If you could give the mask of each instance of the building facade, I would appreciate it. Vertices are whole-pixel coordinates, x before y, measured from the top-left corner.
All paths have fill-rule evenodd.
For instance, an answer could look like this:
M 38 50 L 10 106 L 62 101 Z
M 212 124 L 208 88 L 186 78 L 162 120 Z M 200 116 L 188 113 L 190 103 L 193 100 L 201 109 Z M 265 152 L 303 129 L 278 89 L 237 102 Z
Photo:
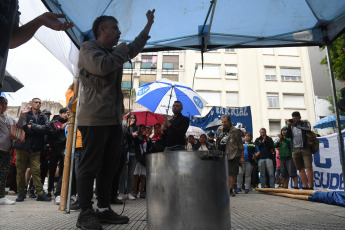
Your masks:
M 315 124 L 314 93 L 308 50 L 304 47 L 293 47 L 287 48 L 241 49 L 222 49 L 205 53 L 203 55 L 204 62 L 202 67 L 201 52 L 191 50 L 179 51 L 168 51 L 153 53 L 144 53 L 132 60 L 132 64 L 126 63 L 124 67 L 123 90 L 126 96 L 125 103 L 125 108 L 129 107 L 129 88 L 135 88 L 158 79 L 165 78 L 175 81 L 185 82 L 202 96 L 209 103 L 203 111 L 202 116 L 206 115 L 213 106 L 234 107 L 251 106 L 254 137 L 259 136 L 259 128 L 265 127 L 269 136 L 276 136 L 280 131 L 281 127 L 286 124 L 286 120 L 290 119 L 292 111 L 300 111 L 302 118 L 310 121 L 312 125 Z M 131 108 L 141 107 L 135 103 L 135 91 L 132 95 Z

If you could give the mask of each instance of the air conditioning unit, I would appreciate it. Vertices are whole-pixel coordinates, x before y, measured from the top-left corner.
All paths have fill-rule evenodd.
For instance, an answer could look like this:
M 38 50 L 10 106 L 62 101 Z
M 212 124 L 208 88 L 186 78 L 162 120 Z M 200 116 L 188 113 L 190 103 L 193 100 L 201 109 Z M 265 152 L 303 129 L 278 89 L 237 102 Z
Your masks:
M 135 60 L 136 62 L 141 61 L 141 58 L 140 57 L 136 57 Z
M 139 76 L 138 72 L 134 72 L 133 75 L 134 76 Z
M 151 64 L 151 68 L 154 69 L 158 68 L 157 67 L 157 64 Z

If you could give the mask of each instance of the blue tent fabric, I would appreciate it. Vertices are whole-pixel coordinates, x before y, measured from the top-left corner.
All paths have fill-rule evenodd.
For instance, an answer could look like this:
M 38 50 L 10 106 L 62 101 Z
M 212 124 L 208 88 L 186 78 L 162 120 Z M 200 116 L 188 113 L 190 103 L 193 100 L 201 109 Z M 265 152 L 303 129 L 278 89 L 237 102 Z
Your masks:
M 181 49 L 193 49 L 200 50 L 206 40 L 208 30 L 202 33 L 198 29 L 203 26 L 211 5 L 215 8 L 214 15 L 207 17 L 206 25 L 211 26 L 207 48 L 211 50 L 222 48 L 245 48 L 268 47 L 322 45 L 330 43 L 345 29 L 345 1 L 333 0 L 326 1 L 322 0 L 245 0 L 241 1 L 235 0 L 218 0 L 214 5 L 208 0 L 189 1 L 181 0 L 175 0 L 173 4 L 167 0 L 156 1 L 152 0 L 141 1 L 137 0 L 130 1 L 116 0 L 42 0 L 49 10 L 59 13 L 63 12 L 75 25 L 74 31 L 81 42 L 86 40 L 93 39 L 91 29 L 93 21 L 100 15 L 111 15 L 118 19 L 121 32 L 122 32 L 120 42 L 132 41 L 146 24 L 145 11 L 156 8 L 155 23 L 150 32 L 151 38 L 145 47 L 144 51 L 174 50 Z M 78 47 L 78 43 L 74 37 L 70 29 L 68 33 Z M 211 17 L 213 23 L 210 25 Z
M 328 204 L 337 205 L 345 207 L 345 193 L 341 191 L 335 191 L 331 192 L 314 192 L 313 195 L 308 197 L 308 200 L 312 201 L 325 203 Z
M 337 126 L 336 122 L 336 118 L 333 114 L 332 116 L 328 116 L 321 119 L 314 125 L 314 129 L 332 128 L 338 127 Z M 345 124 L 345 116 L 340 116 L 340 120 L 341 126 L 344 126 Z

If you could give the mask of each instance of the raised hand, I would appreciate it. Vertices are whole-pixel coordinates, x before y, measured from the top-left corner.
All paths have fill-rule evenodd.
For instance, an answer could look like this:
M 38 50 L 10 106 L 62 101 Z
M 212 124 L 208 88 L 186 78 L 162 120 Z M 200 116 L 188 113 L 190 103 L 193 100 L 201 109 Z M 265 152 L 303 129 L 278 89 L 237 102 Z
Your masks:
M 153 11 L 149 10 L 147 11 L 146 16 L 149 24 L 153 24 L 154 22 L 154 15 L 155 9 L 151 10 Z
M 63 14 L 56 14 L 51 12 L 47 12 L 39 16 L 39 18 L 41 21 L 42 25 L 43 25 L 51 29 L 58 31 L 67 30 L 73 27 L 74 26 L 72 22 L 68 23 L 66 20 L 63 24 L 59 19 L 60 18 L 64 18 L 67 16 Z
M 25 117 L 23 116 L 31 110 L 31 107 L 26 107 L 28 108 L 23 108 L 21 111 L 21 112 L 20 116 L 23 117 Z

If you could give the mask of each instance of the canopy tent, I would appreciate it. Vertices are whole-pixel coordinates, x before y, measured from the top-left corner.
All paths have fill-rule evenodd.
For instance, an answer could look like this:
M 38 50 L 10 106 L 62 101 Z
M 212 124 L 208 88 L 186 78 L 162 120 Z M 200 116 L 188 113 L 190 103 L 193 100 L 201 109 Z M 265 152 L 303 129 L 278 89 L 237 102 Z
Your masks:
M 53 12 L 64 12 L 75 25 L 74 31 L 79 41 L 94 39 L 91 29 L 93 21 L 100 15 L 110 15 L 117 18 L 121 32 L 121 41 L 130 42 L 142 29 L 146 23 L 145 13 L 149 9 L 156 9 L 155 18 L 155 23 L 150 32 L 151 38 L 143 51 L 150 51 L 188 49 L 204 50 L 206 43 L 208 50 L 230 47 L 237 48 L 296 46 L 324 45 L 334 40 L 345 27 L 345 1 L 333 0 L 283 0 L 279 1 L 273 0 L 246 0 L 242 1 L 234 0 L 223 0 L 213 1 L 205 0 L 191 1 L 177 0 L 173 2 L 166 0 L 157 1 L 153 0 L 141 1 L 103 0 L 99 1 L 89 0 L 41 0 Z M 67 32 L 78 47 L 79 45 L 71 30 Z M 209 31 L 209 39 L 206 38 Z
M 68 19 L 74 23 L 75 27 L 67 32 L 75 46 L 65 40 L 61 42 L 58 38 L 54 44 L 50 38 L 50 32 L 35 36 L 76 76 L 77 58 L 77 49 L 83 41 L 94 39 L 90 29 L 95 18 L 101 15 L 111 15 L 117 18 L 122 35 L 119 42 L 128 42 L 133 40 L 146 24 L 145 12 L 149 9 L 156 9 L 155 22 L 150 33 L 151 38 L 143 50 L 145 52 L 167 50 L 192 49 L 203 52 L 222 48 L 246 48 L 300 46 L 319 46 L 328 45 L 344 31 L 345 25 L 345 1 L 333 0 L 326 1 L 322 0 L 245 0 L 241 1 L 235 0 L 210 0 L 187 1 L 179 0 L 171 1 L 165 0 L 157 1 L 151 0 L 141 1 L 101 0 L 97 1 L 91 0 L 41 0 L 50 11 L 66 14 Z M 41 6 L 36 6 L 38 1 L 21 1 L 21 4 L 27 4 L 31 11 L 38 14 L 42 12 Z M 328 60 L 334 96 L 336 101 L 334 81 L 331 65 L 331 60 Z M 344 153 L 344 146 L 340 140 L 340 152 Z M 340 123 L 337 105 L 336 104 L 337 123 Z M 54 54 L 59 52 L 57 45 L 61 48 L 63 54 Z M 344 163 L 344 154 L 341 154 L 342 165 Z M 341 131 L 339 127 L 338 134 L 341 141 Z M 345 170 L 343 165 L 343 178 L 345 181 Z

